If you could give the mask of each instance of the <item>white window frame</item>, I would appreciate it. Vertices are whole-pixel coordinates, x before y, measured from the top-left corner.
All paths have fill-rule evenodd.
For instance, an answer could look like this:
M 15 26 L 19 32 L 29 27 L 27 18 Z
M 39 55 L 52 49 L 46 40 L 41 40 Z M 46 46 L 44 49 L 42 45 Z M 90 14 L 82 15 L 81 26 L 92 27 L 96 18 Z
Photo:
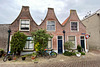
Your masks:
M 79 32 L 79 22 L 77 21 L 70 21 L 70 31 L 73 32 Z M 71 30 L 71 23 L 73 22 L 77 22 L 77 31 Z
M 34 42 L 31 44 L 33 44 L 33 48 L 25 48 L 24 46 L 23 50 L 34 50 Z M 30 37 L 32 36 L 28 36 L 26 37 Z M 32 41 L 31 39 L 30 41 Z M 27 40 L 26 39 L 26 41 L 27 41 Z M 26 44 L 25 43 L 25 45 L 26 45 Z
M 56 21 L 54 20 L 50 20 L 46 21 L 46 30 L 49 31 L 55 31 L 56 29 Z M 54 21 L 55 23 L 55 30 L 47 30 L 47 27 L 48 21 Z
M 19 31 L 30 31 L 30 19 L 20 19 L 19 26 Z M 29 30 L 21 30 L 21 21 L 23 20 L 28 20 L 29 22 Z
M 73 49 L 77 49 L 77 40 L 75 35 L 75 47 L 76 48 L 70 48 Z M 67 37 L 67 41 L 69 41 L 69 36 L 74 36 L 74 35 L 70 35 L 68 36 Z
M 53 43 L 52 39 L 51 37 L 51 40 L 47 40 L 51 42 L 51 48 L 48 48 L 48 44 L 47 47 L 48 49 L 52 49 L 52 41 Z

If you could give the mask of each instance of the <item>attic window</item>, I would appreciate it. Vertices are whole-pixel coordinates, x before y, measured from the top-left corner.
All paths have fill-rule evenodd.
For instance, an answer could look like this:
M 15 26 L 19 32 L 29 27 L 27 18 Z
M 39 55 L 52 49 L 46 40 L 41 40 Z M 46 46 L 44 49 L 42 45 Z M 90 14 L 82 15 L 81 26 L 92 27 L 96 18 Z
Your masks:
M 71 22 L 71 31 L 78 31 L 78 22 Z
M 47 31 L 55 31 L 55 21 L 47 21 Z
M 24 19 L 22 20 L 21 18 L 20 23 L 20 31 L 29 31 L 30 29 L 30 20 L 26 19 L 28 20 Z

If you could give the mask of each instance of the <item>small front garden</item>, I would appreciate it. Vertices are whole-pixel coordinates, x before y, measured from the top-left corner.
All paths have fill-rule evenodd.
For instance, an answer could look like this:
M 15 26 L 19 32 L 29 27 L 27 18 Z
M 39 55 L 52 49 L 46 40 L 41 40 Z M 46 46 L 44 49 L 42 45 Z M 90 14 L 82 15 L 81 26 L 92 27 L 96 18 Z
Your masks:
M 66 50 L 63 54 L 66 56 L 75 56 L 80 57 L 81 55 L 85 55 L 85 52 L 82 52 L 82 48 L 79 44 L 77 47 L 77 49 L 73 49 L 71 48 L 75 45 L 71 42 L 66 42 L 64 45 Z
M 23 52 L 23 48 L 25 47 L 27 36 L 23 33 L 19 32 L 19 31 L 15 33 L 14 34 L 12 37 L 10 44 L 11 44 L 11 50 L 10 50 L 8 55 L 4 57 L 3 61 L 4 59 L 4 61 L 9 60 L 9 61 L 13 60 L 17 61 L 15 60 L 19 60 L 17 59 L 21 57 L 23 62 L 24 61 L 28 58 L 27 57 L 29 58 L 30 56 L 31 60 L 37 60 L 35 59 L 39 57 L 42 56 L 40 57 L 50 58 L 50 56 L 55 57 L 57 56 L 57 53 L 53 52 L 53 51 L 52 49 L 50 54 L 46 52 L 48 51 L 44 49 L 48 48 L 47 47 L 48 41 L 48 39 L 53 37 L 53 36 L 47 33 L 46 30 L 40 29 L 38 30 L 34 32 L 32 32 L 33 41 L 34 43 L 34 47 L 35 51 L 32 52 L 34 53 L 29 54 L 21 55 L 21 52 Z

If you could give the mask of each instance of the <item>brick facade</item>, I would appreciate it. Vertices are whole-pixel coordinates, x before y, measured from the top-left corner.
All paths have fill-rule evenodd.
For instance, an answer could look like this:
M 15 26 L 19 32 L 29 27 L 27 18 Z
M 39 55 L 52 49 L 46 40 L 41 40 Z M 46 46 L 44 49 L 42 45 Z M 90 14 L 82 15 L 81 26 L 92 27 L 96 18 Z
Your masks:
M 54 9 L 52 8 L 48 8 L 48 11 L 46 16 L 42 23 L 39 25 L 38 26 L 32 18 L 30 13 L 29 8 L 28 6 L 23 6 L 21 11 L 19 15 L 10 26 L 11 31 L 11 35 L 12 35 L 16 32 L 19 31 L 19 27 L 20 19 L 30 19 L 30 31 L 25 31 L 27 32 L 23 31 L 20 32 L 22 32 L 28 36 L 31 36 L 31 32 L 38 29 L 42 28 L 43 29 L 47 29 L 47 21 L 55 21 L 55 31 L 47 31 L 47 33 L 49 33 L 53 35 L 54 35 L 52 39 L 52 49 L 54 49 L 58 54 L 58 36 L 62 36 L 62 52 L 64 52 L 64 35 L 63 30 L 65 30 L 65 41 L 68 41 L 68 36 L 73 35 L 71 36 L 76 36 L 76 41 L 77 45 L 80 44 L 80 35 L 81 37 L 82 33 L 86 33 L 86 29 L 84 25 L 83 25 L 79 19 L 77 14 L 75 10 L 71 10 L 70 12 L 70 16 L 67 18 L 63 24 L 60 24 L 60 23 L 57 18 L 54 12 Z M 77 32 L 71 32 L 70 29 L 70 23 L 71 21 L 75 21 L 79 22 L 79 31 Z

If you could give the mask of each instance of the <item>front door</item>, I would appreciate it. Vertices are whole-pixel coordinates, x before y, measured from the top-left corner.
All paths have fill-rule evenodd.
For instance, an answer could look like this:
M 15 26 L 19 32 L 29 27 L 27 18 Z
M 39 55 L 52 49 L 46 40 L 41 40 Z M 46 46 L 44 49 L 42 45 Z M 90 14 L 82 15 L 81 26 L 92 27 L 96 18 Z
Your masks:
M 85 37 L 83 36 L 80 37 L 81 43 L 82 51 L 85 51 Z
M 62 53 L 62 36 L 58 36 L 58 53 Z

